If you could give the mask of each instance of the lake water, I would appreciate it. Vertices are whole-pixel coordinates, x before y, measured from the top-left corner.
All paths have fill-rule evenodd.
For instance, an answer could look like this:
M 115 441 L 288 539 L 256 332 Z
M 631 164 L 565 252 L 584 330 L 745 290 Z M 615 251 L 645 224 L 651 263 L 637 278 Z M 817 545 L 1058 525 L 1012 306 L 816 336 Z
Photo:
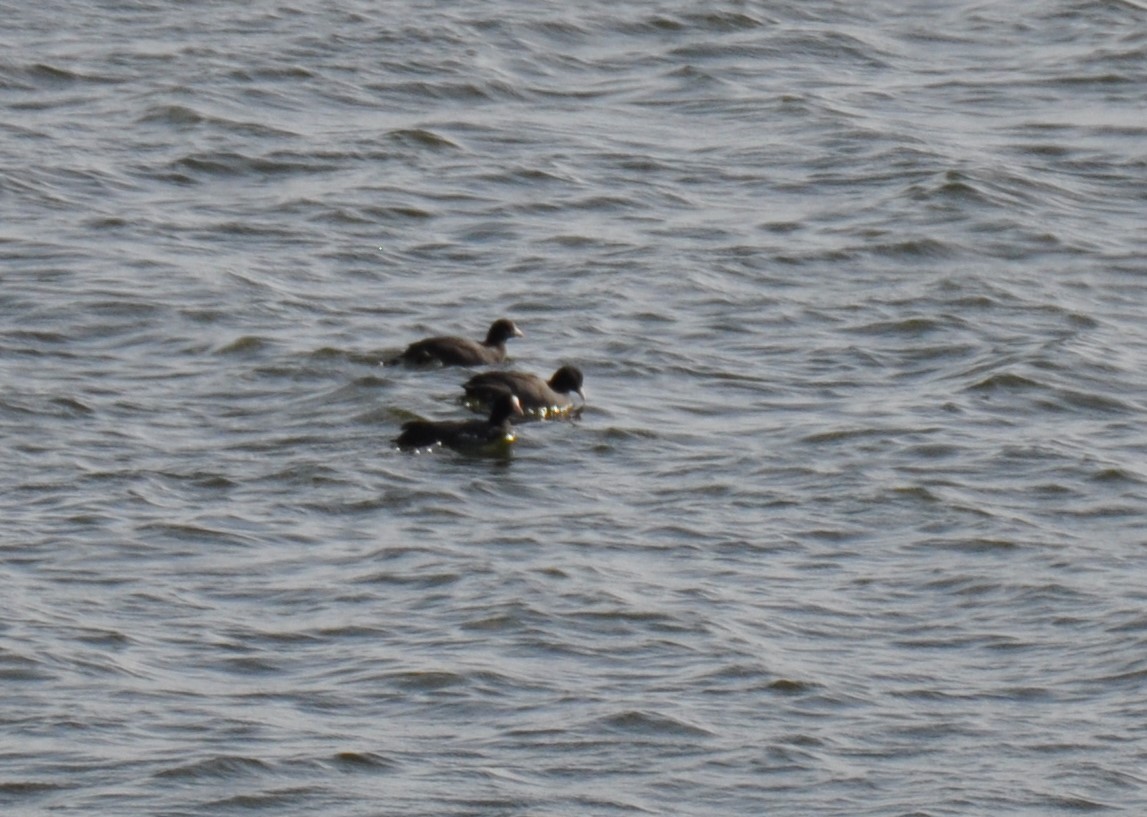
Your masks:
M 6 5 L 0 40 L 0 803 L 4 815 L 706 815 L 873 816 L 1147 814 L 1147 5 L 1129 0 L 1004 3 L 516 2 L 55 2 Z M 525 424 L 510 458 L 400 452 L 390 443 L 404 419 L 467 417 L 458 399 L 469 370 L 379 367 L 385 357 L 427 334 L 480 335 L 500 315 L 515 319 L 527 335 L 510 343 L 512 366 L 545 375 L 567 362 L 584 369 L 589 403 L 578 421 Z

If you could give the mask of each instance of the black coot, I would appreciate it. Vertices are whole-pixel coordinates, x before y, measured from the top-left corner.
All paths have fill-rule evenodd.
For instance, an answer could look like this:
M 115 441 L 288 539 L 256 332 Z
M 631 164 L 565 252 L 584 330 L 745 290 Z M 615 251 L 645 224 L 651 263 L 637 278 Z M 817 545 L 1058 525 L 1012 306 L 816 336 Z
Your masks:
M 480 373 L 469 379 L 463 386 L 469 400 L 482 405 L 491 405 L 500 394 L 508 392 L 518 397 L 524 412 L 543 417 L 568 413 L 573 406 L 570 394 L 575 393 L 585 402 L 582 372 L 575 366 L 566 365 L 558 369 L 547 382 L 537 375 L 515 371 L 493 371 Z
M 492 324 L 484 341 L 480 342 L 462 337 L 432 337 L 412 343 L 399 356 L 387 361 L 387 365 L 402 363 L 413 365 L 469 366 L 499 363 L 505 359 L 506 352 L 505 343 L 509 338 L 525 336 L 512 320 L 502 318 Z
M 510 422 L 510 416 L 523 413 L 518 398 L 508 392 L 503 392 L 492 404 L 490 415 L 487 419 L 440 421 L 412 420 L 403 424 L 401 434 L 393 440 L 399 447 L 408 449 L 425 448 L 437 445 L 444 445 L 457 450 L 479 452 L 495 447 L 504 446 L 515 441 Z

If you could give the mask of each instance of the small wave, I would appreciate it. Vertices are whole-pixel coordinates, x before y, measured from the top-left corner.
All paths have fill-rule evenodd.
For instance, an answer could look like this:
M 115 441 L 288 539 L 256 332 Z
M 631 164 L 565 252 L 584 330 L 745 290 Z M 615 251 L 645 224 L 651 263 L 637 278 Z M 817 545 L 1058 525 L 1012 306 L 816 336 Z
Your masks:
M 818 688 L 818 685 L 808 682 L 785 678 L 781 678 L 771 682 L 768 687 L 772 691 L 788 695 L 795 695 L 810 692 Z
M 472 81 L 454 81 L 442 80 L 434 82 L 421 80 L 410 82 L 392 82 L 369 87 L 380 94 L 440 100 L 446 102 L 466 102 L 471 103 L 487 101 L 512 100 L 524 100 L 527 96 L 519 87 L 507 82 L 496 80 Z M 458 147 L 442 137 L 435 135 L 436 140 L 450 143 L 438 147 Z M 394 133 L 431 133 L 417 129 L 412 131 L 397 131 Z
M 459 149 L 459 145 L 446 137 L 426 129 L 417 128 L 413 129 L 400 129 L 391 131 L 385 136 L 389 141 L 407 147 L 428 148 L 436 150 Z
M 77 417 L 88 416 L 94 414 L 95 410 L 84 403 L 74 398 L 68 397 L 57 397 L 51 399 L 50 404 L 55 410 L 54 415 L 60 417 Z
M 1108 467 L 1100 470 L 1093 474 L 1091 478 L 1094 482 L 1115 484 L 1124 483 L 1141 485 L 1147 482 L 1147 478 L 1142 475 L 1134 473 L 1123 468 L 1115 467 Z
M 412 221 L 420 221 L 434 218 L 437 214 L 431 210 L 412 205 L 395 204 L 387 206 L 372 206 L 350 207 L 342 205 L 335 207 L 319 205 L 315 208 L 319 211 L 310 217 L 310 221 L 337 225 L 374 225 L 395 223 L 402 224 Z
M 1082 795 L 1052 795 L 1041 799 L 1042 805 L 1052 812 L 1064 811 L 1069 812 L 1090 812 L 1122 810 L 1119 800 L 1105 801 L 1083 797 Z
M 149 110 L 136 120 L 140 123 L 149 123 L 156 122 L 176 126 L 196 125 L 205 121 L 206 117 L 193 109 L 182 105 L 163 105 Z
M 242 778 L 254 774 L 262 774 L 271 772 L 272 768 L 269 764 L 257 758 L 231 755 L 224 755 L 177 765 L 157 772 L 154 776 L 163 779 L 185 779 L 189 780 Z
M 293 135 L 290 131 L 255 122 L 208 115 L 186 105 L 172 104 L 164 104 L 151 107 L 138 117 L 137 122 L 141 124 L 165 125 L 180 130 L 188 130 L 206 126 L 222 131 L 245 135 L 255 138 L 272 138 Z M 307 155 L 313 159 L 316 154 L 312 152 Z
M 598 435 L 605 441 L 620 441 L 636 439 L 657 439 L 661 436 L 653 429 L 635 427 L 625 428 L 615 426 L 611 426 L 600 430 Z
M 799 442 L 816 445 L 841 442 L 850 440 L 884 436 L 888 434 L 887 428 L 838 428 L 826 431 L 809 434 L 800 438 Z
M 245 534 L 219 529 L 213 529 L 190 523 L 168 522 L 157 522 L 146 522 L 138 526 L 139 531 L 150 534 L 156 534 L 171 538 L 176 541 L 203 544 L 209 542 L 243 546 L 248 546 L 252 544 L 253 538 Z
M 170 165 L 173 177 L 190 179 L 201 176 L 240 177 L 322 172 L 328 169 L 325 165 L 315 162 L 312 158 L 292 157 L 288 154 L 277 157 L 255 157 L 233 152 L 216 152 L 188 155 L 176 160 Z
M 653 713 L 636 710 L 631 710 L 602 718 L 600 723 L 611 730 L 652 737 L 662 736 L 699 738 L 712 736 L 712 732 L 702 727 L 659 713 Z
M 1138 409 L 1135 405 L 1115 396 L 1069 389 L 1057 389 L 1055 393 L 1057 399 L 1053 402 L 1046 403 L 1047 407 L 1065 410 L 1082 410 L 1087 412 L 1107 414 L 1119 414 L 1138 413 Z
M 684 26 L 689 29 L 696 29 L 725 32 L 732 31 L 744 31 L 756 29 L 766 24 L 767 20 L 739 11 L 707 11 L 687 14 L 683 15 Z
M 940 259 L 954 257 L 960 252 L 960 248 L 948 242 L 932 238 L 921 238 L 883 243 L 879 243 L 868 246 L 867 249 L 877 255 L 893 258 L 900 258 L 908 260 Z
M 247 356 L 263 352 L 271 346 L 271 340 L 255 336 L 245 335 L 227 343 L 216 350 L 216 354 L 227 356 Z
M 54 676 L 46 671 L 39 661 L 5 651 L 0 654 L 0 681 L 11 682 L 30 681 L 39 682 L 52 680 Z
M 115 81 L 110 77 L 87 74 L 52 64 L 40 62 L 25 66 L 9 75 L 18 77 L 24 81 L 23 90 L 29 90 L 48 87 L 59 88 L 83 82 L 108 83 Z
M 1035 389 L 1046 389 L 1047 385 L 1014 372 L 1002 372 L 993 374 L 967 387 L 969 391 L 982 392 L 1006 391 L 1011 392 L 1027 391 Z
M 68 783 L 62 783 L 58 784 L 36 780 L 10 780 L 0 782 L 0 799 L 27 799 L 49 794 L 66 791 L 73 787 Z
M 881 320 L 850 328 L 846 331 L 857 334 L 874 336 L 901 335 L 915 339 L 940 331 L 946 331 L 964 322 L 948 317 L 913 316 L 896 320 Z
M 445 671 L 412 671 L 386 674 L 382 677 L 398 688 L 410 691 L 435 691 L 453 687 L 464 686 L 467 682 L 466 676 L 457 673 Z
M 265 674 L 278 674 L 282 672 L 283 666 L 274 659 L 256 655 L 229 658 L 219 661 L 215 667 L 221 671 L 230 672 L 245 678 Z
M 1014 371 L 1004 371 L 991 374 L 968 385 L 965 391 L 987 397 L 997 395 L 1028 396 L 1039 409 L 1050 412 L 1082 413 L 1092 415 L 1117 415 L 1137 414 L 1140 410 L 1134 403 L 1115 395 L 1075 388 L 1070 388 Z
M 315 794 L 317 790 L 306 786 L 292 786 L 287 788 L 228 796 L 204 803 L 207 812 L 221 814 L 234 813 L 248 813 L 254 811 L 260 811 L 274 813 L 285 813 L 309 796 Z
M 344 751 L 336 754 L 332 759 L 333 764 L 339 769 L 345 771 L 357 771 L 390 770 L 395 768 L 399 765 L 397 761 L 380 754 L 372 752 Z
M 961 553 L 999 553 L 1017 550 L 1021 545 L 1016 540 L 993 537 L 970 536 L 966 538 L 949 538 L 927 539 L 920 541 L 915 547 L 924 550 L 937 550 Z

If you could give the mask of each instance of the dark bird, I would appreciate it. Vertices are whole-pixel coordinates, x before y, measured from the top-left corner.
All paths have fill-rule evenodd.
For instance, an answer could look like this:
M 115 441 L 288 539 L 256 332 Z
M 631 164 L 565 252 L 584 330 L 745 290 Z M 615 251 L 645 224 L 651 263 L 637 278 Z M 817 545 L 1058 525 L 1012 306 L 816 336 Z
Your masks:
M 525 336 L 512 320 L 502 318 L 492 323 L 484 341 L 480 342 L 465 338 L 448 336 L 427 338 L 410 344 L 399 356 L 387 361 L 387 365 L 402 363 L 421 366 L 437 364 L 443 366 L 468 366 L 499 363 L 505 359 L 506 352 L 505 343 L 509 338 Z
M 510 392 L 504 392 L 493 402 L 488 419 L 441 421 L 414 420 L 403 423 L 401 434 L 393 441 L 401 448 L 413 449 L 444 445 L 457 450 L 478 453 L 495 450 L 513 442 L 515 438 L 510 421 L 510 416 L 523 413 L 519 400 Z
M 478 374 L 469 379 L 463 386 L 468 400 L 479 405 L 492 405 L 498 395 L 508 392 L 518 397 L 524 412 L 542 418 L 568 413 L 574 406 L 569 394 L 576 393 L 585 402 L 582 372 L 575 366 L 566 365 L 558 369 L 547 382 L 537 375 L 515 371 L 491 371 Z

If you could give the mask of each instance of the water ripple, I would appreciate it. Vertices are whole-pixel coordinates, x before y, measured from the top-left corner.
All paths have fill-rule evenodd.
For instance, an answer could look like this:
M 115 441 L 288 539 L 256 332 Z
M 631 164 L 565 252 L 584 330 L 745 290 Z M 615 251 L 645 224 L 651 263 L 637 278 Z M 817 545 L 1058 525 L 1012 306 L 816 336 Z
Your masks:
M 9 158 L 0 162 L 0 345 L 4 620 L 0 625 L 4 726 L 21 747 L 0 782 L 0 801 L 11 810 L 330 813 L 753 813 L 891 815 L 1144 809 L 1139 758 L 1124 734 L 1141 710 L 1143 452 L 1142 206 L 1143 12 L 1135 3 L 934 8 L 662 3 L 658 7 L 380 4 L 355 1 L 318 16 L 304 4 L 222 8 L 78 7 L 62 19 L 33 4 L 10 10 L 0 67 Z M 525 328 L 505 365 L 545 375 L 567 362 L 585 370 L 589 400 L 577 419 L 524 425 L 510 457 L 406 456 L 390 443 L 404 419 L 467 417 L 459 401 L 468 370 L 384 371 L 378 364 L 418 336 L 475 333 L 503 313 Z

